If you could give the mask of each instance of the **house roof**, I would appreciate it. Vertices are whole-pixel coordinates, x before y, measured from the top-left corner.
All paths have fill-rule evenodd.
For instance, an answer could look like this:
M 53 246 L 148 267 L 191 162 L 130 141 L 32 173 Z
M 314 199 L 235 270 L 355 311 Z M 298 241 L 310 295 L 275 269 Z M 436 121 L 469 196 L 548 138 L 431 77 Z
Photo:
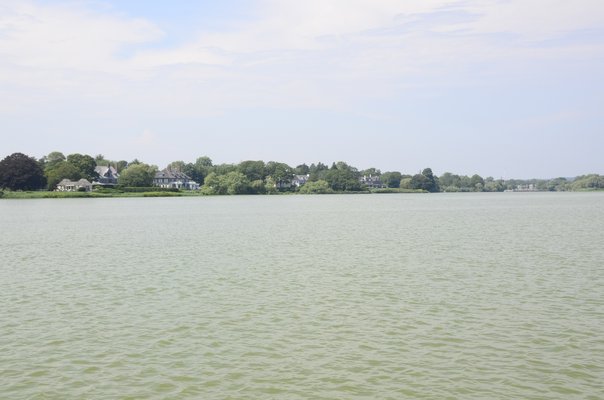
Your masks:
M 95 171 L 99 176 L 104 177 L 109 177 L 113 176 L 117 178 L 118 176 L 119 178 L 119 174 L 115 168 L 111 166 L 97 166 L 96 168 L 95 166 Z
M 91 184 L 88 180 L 84 179 L 81 179 L 77 181 L 72 181 L 68 179 L 62 179 L 58 184 L 58 186 L 77 186 L 75 185 L 82 186 L 90 186 Z
M 164 178 L 173 179 L 178 179 L 186 181 L 190 181 L 191 179 L 189 176 L 182 172 L 168 169 L 163 169 L 165 170 L 159 171 L 155 174 L 155 179 L 160 179 Z

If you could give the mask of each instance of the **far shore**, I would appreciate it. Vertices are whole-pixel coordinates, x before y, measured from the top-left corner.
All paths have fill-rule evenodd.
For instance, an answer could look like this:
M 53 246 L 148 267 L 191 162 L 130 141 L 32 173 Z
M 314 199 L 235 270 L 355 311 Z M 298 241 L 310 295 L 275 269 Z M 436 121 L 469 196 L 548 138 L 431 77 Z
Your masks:
M 306 195 L 355 194 L 420 194 L 429 192 L 421 190 L 399 189 L 383 189 L 381 190 L 373 190 L 353 192 L 335 192 L 325 193 L 305 194 L 294 192 L 279 192 L 271 194 L 258 194 L 212 195 L 204 194 L 199 191 L 189 191 L 185 190 L 174 192 L 159 191 L 139 192 L 117 192 L 112 193 L 102 192 L 75 192 L 39 191 L 8 191 L 0 192 L 0 199 L 58 199 L 81 198 L 130 198 L 153 197 L 203 197 L 246 196 L 275 196 Z M 586 192 L 604 192 L 604 189 L 595 189 L 591 190 L 569 191 L 569 193 Z M 532 193 L 550 193 L 550 191 L 533 191 Z M 450 193 L 478 193 L 476 192 L 447 192 Z M 490 192 L 493 193 L 504 193 L 502 192 Z M 517 192 L 520 193 L 528 193 L 526 192 Z

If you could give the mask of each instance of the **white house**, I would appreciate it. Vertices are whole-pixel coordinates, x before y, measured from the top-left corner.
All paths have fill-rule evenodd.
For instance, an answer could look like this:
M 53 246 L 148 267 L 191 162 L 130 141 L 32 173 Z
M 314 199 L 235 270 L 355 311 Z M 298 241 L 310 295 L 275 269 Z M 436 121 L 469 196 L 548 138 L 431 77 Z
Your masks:
M 69 192 L 78 191 L 84 191 L 88 192 L 92 191 L 92 185 L 89 181 L 85 179 L 81 179 L 78 181 L 72 181 L 68 179 L 63 179 L 57 186 L 56 191 L 71 191 Z
M 365 185 L 369 188 L 382 188 L 386 186 L 382 182 L 380 177 L 378 176 L 374 176 L 370 175 L 368 176 L 364 176 L 360 178 L 359 179 L 360 183 Z
M 183 173 L 179 171 L 174 171 L 169 169 L 165 169 L 165 170 L 157 172 L 153 180 L 153 184 L 160 187 L 165 188 L 174 188 L 190 190 L 198 190 L 200 186 L 197 182 L 193 181 L 190 177 Z

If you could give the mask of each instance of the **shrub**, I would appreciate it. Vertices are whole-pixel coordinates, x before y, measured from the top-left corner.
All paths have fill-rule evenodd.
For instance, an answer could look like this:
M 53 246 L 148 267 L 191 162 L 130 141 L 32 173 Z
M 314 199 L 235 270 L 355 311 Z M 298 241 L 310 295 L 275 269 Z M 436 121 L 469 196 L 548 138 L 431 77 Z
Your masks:
M 182 193 L 168 192 L 149 192 L 147 193 L 143 193 L 143 197 L 167 197 L 182 196 Z
M 154 187 L 124 187 L 122 188 L 123 192 L 141 193 L 144 192 L 177 192 L 181 191 L 177 188 L 165 188 L 153 186 Z

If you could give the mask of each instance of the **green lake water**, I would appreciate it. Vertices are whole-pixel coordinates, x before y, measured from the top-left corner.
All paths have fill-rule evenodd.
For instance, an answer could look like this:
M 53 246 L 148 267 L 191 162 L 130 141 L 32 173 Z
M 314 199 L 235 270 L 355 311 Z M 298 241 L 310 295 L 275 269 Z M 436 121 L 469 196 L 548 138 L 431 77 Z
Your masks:
M 279 196 L 34 200 L 0 200 L 0 399 L 604 399 L 604 193 L 501 193 L 481 194 Z

